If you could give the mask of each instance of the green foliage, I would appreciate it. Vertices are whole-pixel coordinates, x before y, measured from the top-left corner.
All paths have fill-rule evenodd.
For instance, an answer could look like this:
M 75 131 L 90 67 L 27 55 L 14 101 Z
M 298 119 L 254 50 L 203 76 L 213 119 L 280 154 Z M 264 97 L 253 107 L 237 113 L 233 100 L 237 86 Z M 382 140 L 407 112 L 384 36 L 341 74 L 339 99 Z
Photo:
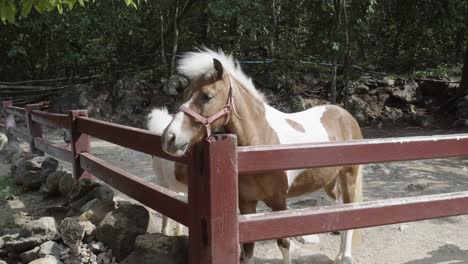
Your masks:
M 399 74 L 420 72 L 426 69 L 436 69 L 441 65 L 453 66 L 461 64 L 463 51 L 468 37 L 468 0 L 413 0 L 345 0 L 346 22 L 342 16 L 340 29 L 336 33 L 336 12 L 333 0 L 276 0 L 279 6 L 277 10 L 278 18 L 275 39 L 275 50 L 271 53 L 269 42 L 273 33 L 271 23 L 271 1 L 249 0 L 227 1 L 217 0 L 179 0 L 180 17 L 176 20 L 179 30 L 178 50 L 182 53 L 203 45 L 215 49 L 221 48 L 244 60 L 262 60 L 268 58 L 291 61 L 332 62 L 334 54 L 338 54 L 338 64 L 343 64 L 348 46 L 352 64 L 376 71 L 385 71 Z M 122 69 L 159 69 L 149 75 L 156 76 L 163 67 L 160 52 L 161 34 L 164 38 L 166 56 L 171 56 L 174 1 L 168 0 L 153 1 L 121 0 L 0 0 L 0 14 L 4 24 L 0 24 L 0 77 L 13 80 L 49 78 L 80 75 L 84 76 L 98 73 L 111 74 Z M 296 70 L 294 64 L 286 63 L 279 67 L 286 71 Z M 345 28 L 349 31 L 349 47 L 346 43 Z M 160 32 L 160 15 L 162 15 L 164 32 Z
M 18 195 L 19 191 L 17 186 L 15 185 L 13 177 L 9 176 L 0 176 L 0 200 L 4 200 L 10 197 Z
M 27 17 L 30 13 L 33 7 L 39 13 L 49 12 L 57 10 L 58 14 L 63 14 L 64 10 L 68 9 L 70 11 L 78 4 L 83 7 L 85 6 L 85 2 L 89 2 L 89 0 L 20 0 L 19 3 L 15 0 L 0 0 L 0 16 L 3 23 L 5 24 L 8 22 L 12 24 L 15 23 L 16 18 L 17 14 L 17 4 L 20 9 L 21 18 Z M 124 0 L 126 5 L 134 7 L 136 9 L 138 3 L 139 5 L 139 0 L 136 2 L 133 0 Z

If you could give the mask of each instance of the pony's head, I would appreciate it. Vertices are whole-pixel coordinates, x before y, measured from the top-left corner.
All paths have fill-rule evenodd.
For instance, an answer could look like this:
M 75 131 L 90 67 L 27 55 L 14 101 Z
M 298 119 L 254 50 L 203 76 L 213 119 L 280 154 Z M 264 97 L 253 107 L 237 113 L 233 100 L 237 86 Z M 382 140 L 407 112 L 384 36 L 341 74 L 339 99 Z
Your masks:
M 231 85 L 232 79 L 225 70 L 221 61 L 214 57 L 210 58 L 210 68 L 205 65 L 197 65 L 205 69 L 189 68 L 190 67 L 196 67 L 197 63 L 191 62 L 189 63 L 188 59 L 196 59 L 189 55 L 180 62 L 179 70 L 193 79 L 184 92 L 184 103 L 176 114 L 171 122 L 166 128 L 162 134 L 163 146 L 164 151 L 173 156 L 183 156 L 190 145 L 197 142 L 206 137 L 210 136 L 211 132 L 219 130 L 226 124 L 230 117 L 230 112 L 232 105 L 232 89 Z

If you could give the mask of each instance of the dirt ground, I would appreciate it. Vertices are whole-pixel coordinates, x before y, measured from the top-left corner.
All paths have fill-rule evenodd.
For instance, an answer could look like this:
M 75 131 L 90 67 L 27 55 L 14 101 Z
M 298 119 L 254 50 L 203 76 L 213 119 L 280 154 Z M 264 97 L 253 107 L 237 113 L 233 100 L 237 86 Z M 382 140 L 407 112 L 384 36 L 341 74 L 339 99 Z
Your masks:
M 361 246 L 355 250 L 353 255 L 356 264 L 394 264 L 398 263 L 411 264 L 441 263 L 446 264 L 468 263 L 468 216 L 461 216 L 371 228 L 364 229 L 364 240 Z M 364 171 L 364 196 L 367 201 L 392 198 L 432 194 L 468 190 L 468 159 L 458 158 L 366 165 Z M 127 171 L 150 181 L 154 180 L 150 156 L 126 149 L 94 138 L 92 144 L 92 153 L 98 157 L 127 170 Z M 293 263 L 332 264 L 339 248 L 340 236 L 326 233 L 318 235 L 320 242 L 316 243 L 302 243 L 300 238 L 291 238 Z M 17 214 L 22 211 L 29 215 L 22 218 L 33 217 L 39 214 L 45 207 L 60 201 L 36 199 L 37 193 L 27 193 L 20 196 L 18 200 L 26 200 L 28 205 L 23 209 L 14 209 L 15 203 L 18 208 L 20 202 L 8 201 L 0 201 L 0 223 L 6 223 L 7 219 L 11 219 L 12 212 Z M 257 242 L 255 255 L 257 264 L 281 264 L 281 255 L 274 241 Z M 387 137 L 443 134 L 466 131 L 424 131 L 417 129 L 397 130 L 365 130 L 365 137 Z M 289 200 L 289 208 L 301 208 L 313 206 L 319 204 L 329 204 L 323 193 L 319 192 L 303 197 Z M 0 176 L 6 175 L 8 168 L 4 165 L 0 165 Z M 267 210 L 261 204 L 258 211 Z

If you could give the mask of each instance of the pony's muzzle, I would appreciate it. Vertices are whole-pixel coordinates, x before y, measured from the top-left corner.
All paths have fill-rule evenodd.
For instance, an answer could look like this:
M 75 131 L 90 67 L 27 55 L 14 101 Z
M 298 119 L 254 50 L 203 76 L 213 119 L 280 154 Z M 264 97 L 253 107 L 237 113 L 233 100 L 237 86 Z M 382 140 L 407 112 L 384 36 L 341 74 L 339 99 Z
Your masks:
M 162 145 L 163 151 L 170 155 L 174 156 L 179 157 L 184 155 L 188 148 L 189 142 L 184 140 L 177 140 L 176 134 L 171 132 L 167 132 L 162 135 Z

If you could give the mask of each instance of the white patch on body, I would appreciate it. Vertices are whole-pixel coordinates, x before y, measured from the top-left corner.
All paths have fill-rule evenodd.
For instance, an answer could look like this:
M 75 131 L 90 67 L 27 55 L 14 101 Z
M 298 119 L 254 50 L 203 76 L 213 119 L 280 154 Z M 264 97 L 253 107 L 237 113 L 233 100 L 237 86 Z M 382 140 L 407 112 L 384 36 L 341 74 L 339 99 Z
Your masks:
M 276 133 L 281 144 L 293 144 L 319 142 L 327 142 L 329 139 L 326 129 L 322 126 L 321 119 L 326 110 L 326 106 L 319 106 L 300 112 L 288 114 L 281 112 L 274 108 L 264 103 L 266 118 L 270 126 Z M 303 170 L 288 170 L 287 173 L 289 187 L 293 183 L 295 179 Z M 286 119 L 296 122 L 304 127 L 305 132 L 298 131 L 292 127 L 287 123 Z

